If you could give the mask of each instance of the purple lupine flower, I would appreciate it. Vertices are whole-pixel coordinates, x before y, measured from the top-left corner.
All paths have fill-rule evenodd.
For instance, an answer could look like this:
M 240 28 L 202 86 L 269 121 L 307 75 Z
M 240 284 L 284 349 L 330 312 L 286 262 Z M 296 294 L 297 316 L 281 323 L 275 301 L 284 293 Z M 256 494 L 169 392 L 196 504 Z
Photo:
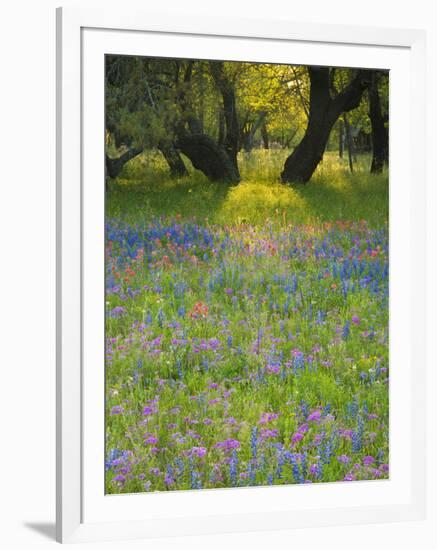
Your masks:
M 153 445 L 157 443 L 158 442 L 158 438 L 154 435 L 149 435 L 145 438 L 144 443 L 146 445 Z
M 208 342 L 208 345 L 209 349 L 214 351 L 218 349 L 220 346 L 221 345 L 220 340 L 219 340 L 216 338 L 210 338 Z
M 126 479 L 124 475 L 120 474 L 117 474 L 112 480 L 113 482 L 120 483 L 125 483 Z
M 262 430 L 261 428 L 260 435 L 261 439 L 269 439 L 277 437 L 279 434 L 279 430 L 277 429 L 271 429 L 263 428 Z
M 196 457 L 201 458 L 205 456 L 207 452 L 207 449 L 204 447 L 192 447 L 190 451 L 191 455 L 198 456 Z
M 261 424 L 266 424 L 277 419 L 279 415 L 278 413 L 272 413 L 266 412 L 261 414 L 261 417 L 258 423 Z
M 116 405 L 111 408 L 110 415 L 116 415 L 123 414 L 124 410 L 122 406 L 120 405 Z
M 368 455 L 363 458 L 363 462 L 364 466 L 368 467 L 369 466 L 375 462 L 375 458 L 372 456 Z
M 114 318 L 118 318 L 119 317 L 126 312 L 126 308 L 122 306 L 116 306 L 110 311 L 109 316 Z
M 212 399 L 208 401 L 208 405 L 214 405 L 218 403 L 220 403 L 221 399 L 219 398 L 215 398 L 213 399 Z
M 308 421 L 312 421 L 317 422 L 321 417 L 321 412 L 320 410 L 316 410 L 312 412 L 307 418 Z
M 352 322 L 356 325 L 358 325 L 360 323 L 360 319 L 357 315 L 353 315 L 355 316 L 352 316 Z
M 266 367 L 267 372 L 271 373 L 272 374 L 278 374 L 280 371 L 280 366 L 275 364 L 268 364 Z
M 350 461 L 351 460 L 349 456 L 343 454 L 343 455 L 338 456 L 337 459 L 340 463 L 344 464 L 348 464 Z
M 226 440 L 219 442 L 214 445 L 215 448 L 222 449 L 227 452 L 229 452 L 235 449 L 235 450 L 239 449 L 241 445 L 239 441 L 235 439 L 226 439 Z
M 291 439 L 292 444 L 295 444 L 302 440 L 304 438 L 304 434 L 300 432 L 295 432 L 297 433 L 294 433 Z
M 351 440 L 353 435 L 353 430 L 349 429 L 340 429 L 338 432 L 340 436 L 341 436 L 347 439 Z

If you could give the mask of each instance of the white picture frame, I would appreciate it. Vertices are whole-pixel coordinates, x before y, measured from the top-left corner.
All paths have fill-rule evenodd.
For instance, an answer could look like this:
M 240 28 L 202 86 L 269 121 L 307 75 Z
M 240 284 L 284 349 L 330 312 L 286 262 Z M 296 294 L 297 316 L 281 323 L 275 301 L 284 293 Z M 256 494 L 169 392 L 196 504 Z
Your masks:
M 425 304 L 424 271 L 425 253 L 425 133 L 425 35 L 423 31 L 295 23 L 291 20 L 214 18 L 109 10 L 58 8 L 57 13 L 57 541 L 73 542 L 290 528 L 297 527 L 423 519 L 425 511 L 425 349 L 424 334 Z M 390 345 L 391 362 L 397 364 L 390 387 L 390 417 L 396 416 L 390 426 L 390 450 L 395 468 L 389 482 L 366 482 L 343 484 L 199 491 L 104 497 L 102 483 L 103 401 L 101 368 L 88 368 L 102 351 L 102 309 L 98 307 L 103 283 L 102 264 L 98 262 L 103 235 L 103 121 L 102 53 L 145 53 L 175 57 L 175 50 L 188 57 L 258 60 L 312 64 L 389 68 L 392 72 L 390 95 L 390 177 L 401 183 L 390 192 L 390 254 L 391 258 L 390 307 L 390 332 L 397 346 Z M 405 120 L 396 127 L 397 113 L 403 112 Z M 287 57 L 294 51 L 300 59 Z M 97 179 L 102 185 L 89 185 Z

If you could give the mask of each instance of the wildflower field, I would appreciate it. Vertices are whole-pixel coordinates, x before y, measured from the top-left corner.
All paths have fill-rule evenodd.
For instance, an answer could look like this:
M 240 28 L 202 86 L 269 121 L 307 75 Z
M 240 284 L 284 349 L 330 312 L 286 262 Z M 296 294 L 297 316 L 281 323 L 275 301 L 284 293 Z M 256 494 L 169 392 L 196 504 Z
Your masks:
M 366 157 L 361 157 L 354 174 L 328 153 L 310 184 L 296 188 L 274 182 L 272 175 L 281 161 L 281 152 L 258 151 L 240 159 L 242 182 L 234 187 L 208 182 L 198 173 L 176 180 L 169 180 L 157 157 L 143 155 L 128 165 L 107 192 L 106 245 L 106 493 L 118 493 L 382 479 L 389 476 L 388 435 L 388 174 L 368 175 Z

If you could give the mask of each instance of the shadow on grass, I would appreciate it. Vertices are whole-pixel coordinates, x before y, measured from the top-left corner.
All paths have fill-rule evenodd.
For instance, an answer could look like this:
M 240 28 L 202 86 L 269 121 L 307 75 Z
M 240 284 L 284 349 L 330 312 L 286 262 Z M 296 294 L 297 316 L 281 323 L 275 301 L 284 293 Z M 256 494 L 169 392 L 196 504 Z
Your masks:
M 240 157 L 240 167 L 243 178 L 239 185 L 211 182 L 201 173 L 186 162 L 191 175 L 178 179 L 170 179 L 167 165 L 159 155 L 149 152 L 133 160 L 126 165 L 117 180 L 110 182 L 107 198 L 107 216 L 135 224 L 149 222 L 152 218 L 179 216 L 184 219 L 208 220 L 213 223 L 226 224 L 244 223 L 263 224 L 267 218 L 284 223 L 302 224 L 341 220 L 366 220 L 371 225 L 379 225 L 388 219 L 388 174 L 374 175 L 369 173 L 368 160 L 365 156 L 362 162 L 357 164 L 355 173 L 351 174 L 344 162 L 340 162 L 334 155 L 327 155 L 310 182 L 305 185 L 280 184 L 277 177 L 282 161 L 281 155 L 256 152 Z
M 115 217 L 134 222 L 147 221 L 152 217 L 180 216 L 185 219 L 195 217 L 199 220 L 206 218 L 212 220 L 225 201 L 229 192 L 234 186 L 221 182 L 211 182 L 199 172 L 195 172 L 186 177 L 177 179 L 170 179 L 166 174 L 164 178 L 161 173 L 157 173 L 154 178 L 135 179 L 131 178 L 119 178 L 110 184 L 109 189 L 106 194 L 107 214 L 109 218 Z
M 326 174 L 317 174 L 309 183 L 292 186 L 296 193 L 305 203 L 308 216 L 323 221 L 334 221 L 339 220 L 356 221 L 364 219 L 371 225 L 378 225 L 388 220 L 388 174 L 374 175 L 362 171 L 353 174 L 341 172 Z

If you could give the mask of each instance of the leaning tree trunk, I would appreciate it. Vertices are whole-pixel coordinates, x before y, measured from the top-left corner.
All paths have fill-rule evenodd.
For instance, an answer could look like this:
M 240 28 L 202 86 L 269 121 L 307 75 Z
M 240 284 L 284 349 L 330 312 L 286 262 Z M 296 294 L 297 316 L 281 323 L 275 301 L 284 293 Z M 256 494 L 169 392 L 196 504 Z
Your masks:
M 214 140 L 206 134 L 190 134 L 186 132 L 178 137 L 176 144 L 177 148 L 185 155 L 189 158 L 195 168 L 201 170 L 211 181 L 221 181 L 231 183 L 238 183 L 240 179 L 238 171 L 226 151 Z
M 172 144 L 166 143 L 161 143 L 158 147 L 160 151 L 166 160 L 170 170 L 170 177 L 175 178 L 183 177 L 188 175 L 188 171 L 179 153 L 176 148 Z
M 330 93 L 330 69 L 325 67 L 308 67 L 310 82 L 310 105 L 307 129 L 302 140 L 286 160 L 281 177 L 283 182 L 305 183 L 309 181 L 323 156 L 332 127 L 342 113 L 358 107 L 363 93 L 369 84 L 369 71 L 359 70 L 353 80 L 343 91 L 332 97 Z
M 184 115 L 175 128 L 176 138 L 174 144 L 177 149 L 189 158 L 194 167 L 204 173 L 210 180 L 236 183 L 240 180 L 237 163 L 238 143 L 238 124 L 236 125 L 235 95 L 233 85 L 228 80 L 224 73 L 222 62 L 216 62 L 217 67 L 211 62 L 211 73 L 214 79 L 219 78 L 220 86 L 216 83 L 223 98 L 223 141 L 221 145 L 221 135 L 218 143 L 203 132 L 201 122 L 194 116 L 189 104 L 184 89 L 179 93 L 178 100 Z M 193 62 L 189 62 L 185 71 L 184 84 L 190 82 L 192 74 Z M 235 142 L 234 135 L 237 131 L 237 141 Z
M 373 73 L 372 77 L 372 81 L 368 91 L 369 101 L 369 117 L 371 122 L 372 136 L 373 152 L 371 168 L 371 173 L 378 173 L 382 172 L 384 167 L 388 162 L 389 149 L 388 136 L 388 131 L 385 125 L 385 119 L 382 114 L 380 99 L 378 89 L 378 78 L 376 73 Z
M 106 174 L 111 178 L 116 178 L 119 174 L 124 165 L 130 160 L 139 155 L 144 149 L 138 147 L 129 149 L 118 158 L 112 158 L 105 154 L 105 160 Z

